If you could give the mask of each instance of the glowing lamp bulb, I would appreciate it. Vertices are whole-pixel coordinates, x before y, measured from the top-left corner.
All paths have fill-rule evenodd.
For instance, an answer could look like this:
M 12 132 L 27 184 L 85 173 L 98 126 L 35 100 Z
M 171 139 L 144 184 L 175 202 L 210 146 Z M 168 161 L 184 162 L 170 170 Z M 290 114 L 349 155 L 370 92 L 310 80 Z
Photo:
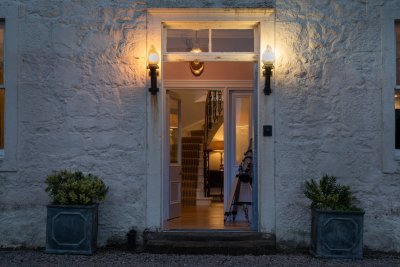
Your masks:
M 262 56 L 262 60 L 263 64 L 273 64 L 273 63 L 275 60 L 275 53 L 273 51 L 271 46 L 269 45 L 268 44 Z
M 152 48 L 149 52 L 148 57 L 148 63 L 151 64 L 158 64 L 159 60 L 159 56 L 157 52 L 154 48 L 153 46 Z
M 198 48 L 194 48 L 189 52 L 196 53 L 200 53 L 203 51 L 201 49 L 197 47 Z

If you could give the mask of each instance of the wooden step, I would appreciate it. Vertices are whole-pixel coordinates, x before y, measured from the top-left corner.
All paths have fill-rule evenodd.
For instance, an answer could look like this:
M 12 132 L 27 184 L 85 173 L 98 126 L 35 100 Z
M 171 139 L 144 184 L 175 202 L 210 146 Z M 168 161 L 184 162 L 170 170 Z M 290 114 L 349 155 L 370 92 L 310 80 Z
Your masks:
M 168 231 L 162 232 L 146 231 L 143 233 L 144 243 L 144 250 L 148 252 L 157 253 L 199 254 L 226 254 L 235 255 L 252 254 L 256 255 L 271 254 L 275 253 L 275 237 L 272 235 L 248 231 L 238 232 L 240 231 L 202 231 Z

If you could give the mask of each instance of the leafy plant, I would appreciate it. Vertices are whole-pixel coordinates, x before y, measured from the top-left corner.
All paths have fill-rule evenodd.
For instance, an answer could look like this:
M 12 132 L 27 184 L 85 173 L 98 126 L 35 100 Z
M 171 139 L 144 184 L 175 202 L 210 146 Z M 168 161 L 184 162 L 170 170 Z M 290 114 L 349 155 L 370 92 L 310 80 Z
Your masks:
M 349 186 L 341 185 L 336 183 L 336 177 L 332 176 L 324 175 L 319 181 L 319 182 L 313 179 L 305 182 L 304 195 L 312 201 L 311 206 L 312 209 L 332 210 L 349 211 L 361 211 L 361 209 L 355 206 L 354 202 L 356 201 L 355 197 L 353 196 Z
M 57 171 L 52 174 L 47 176 L 46 181 L 47 187 L 45 190 L 53 199 L 53 204 L 72 205 L 89 205 L 104 200 L 108 189 L 100 178 L 94 175 L 90 174 L 85 175 L 79 171 L 72 172 L 67 170 L 60 170 L 62 171 Z

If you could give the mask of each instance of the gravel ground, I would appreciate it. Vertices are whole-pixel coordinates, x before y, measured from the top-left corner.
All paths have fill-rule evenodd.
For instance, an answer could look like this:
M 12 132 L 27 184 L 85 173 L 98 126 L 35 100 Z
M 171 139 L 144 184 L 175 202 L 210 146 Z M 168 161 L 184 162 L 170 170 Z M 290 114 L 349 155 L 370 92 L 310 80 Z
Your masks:
M 369 266 L 373 267 L 384 266 L 400 266 L 400 254 L 372 254 L 364 256 L 364 260 L 358 260 L 316 259 L 307 254 L 281 254 L 257 256 L 248 255 L 240 256 L 218 255 L 188 255 L 135 253 L 121 250 L 107 250 L 103 249 L 98 251 L 93 256 L 68 255 L 58 255 L 46 254 L 42 251 L 38 250 L 26 250 L 0 251 L 0 266 L 142 266 L 149 266 L 153 267 L 158 266 L 231 266 L 293 266 Z

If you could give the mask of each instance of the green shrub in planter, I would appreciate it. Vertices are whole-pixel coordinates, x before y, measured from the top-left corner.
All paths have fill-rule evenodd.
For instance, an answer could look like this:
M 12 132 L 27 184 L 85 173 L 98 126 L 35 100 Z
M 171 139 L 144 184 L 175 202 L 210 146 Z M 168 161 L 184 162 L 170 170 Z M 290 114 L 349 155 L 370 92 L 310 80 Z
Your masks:
M 349 186 L 341 185 L 336 183 L 336 177 L 325 175 L 318 182 L 313 179 L 305 182 L 304 195 L 312 201 L 310 206 L 312 210 L 311 241 L 311 247 L 310 252 L 317 257 L 348 258 L 362 258 L 363 240 L 363 218 L 364 214 L 363 210 L 355 206 L 355 199 L 351 191 Z
M 311 206 L 312 209 L 332 210 L 349 211 L 361 211 L 361 209 L 355 206 L 354 202 L 356 201 L 355 197 L 353 196 L 349 186 L 341 185 L 336 183 L 336 177 L 332 176 L 324 175 L 318 182 L 313 179 L 305 182 L 305 186 L 304 195 L 312 201 Z
M 86 175 L 79 171 L 72 172 L 67 170 L 62 170 L 47 176 L 46 181 L 47 186 L 46 190 L 53 199 L 53 204 L 47 206 L 46 252 L 62 254 L 66 253 L 77 254 L 92 254 L 96 248 L 97 242 L 98 210 L 98 202 L 104 200 L 108 189 L 102 180 L 98 177 L 91 174 Z
M 46 190 L 53 199 L 53 204 L 68 205 L 90 205 L 104 200 L 108 189 L 100 178 L 94 175 L 90 174 L 85 175 L 79 171 L 72 172 L 67 170 L 62 170 L 47 176 L 46 181 L 47 186 Z

